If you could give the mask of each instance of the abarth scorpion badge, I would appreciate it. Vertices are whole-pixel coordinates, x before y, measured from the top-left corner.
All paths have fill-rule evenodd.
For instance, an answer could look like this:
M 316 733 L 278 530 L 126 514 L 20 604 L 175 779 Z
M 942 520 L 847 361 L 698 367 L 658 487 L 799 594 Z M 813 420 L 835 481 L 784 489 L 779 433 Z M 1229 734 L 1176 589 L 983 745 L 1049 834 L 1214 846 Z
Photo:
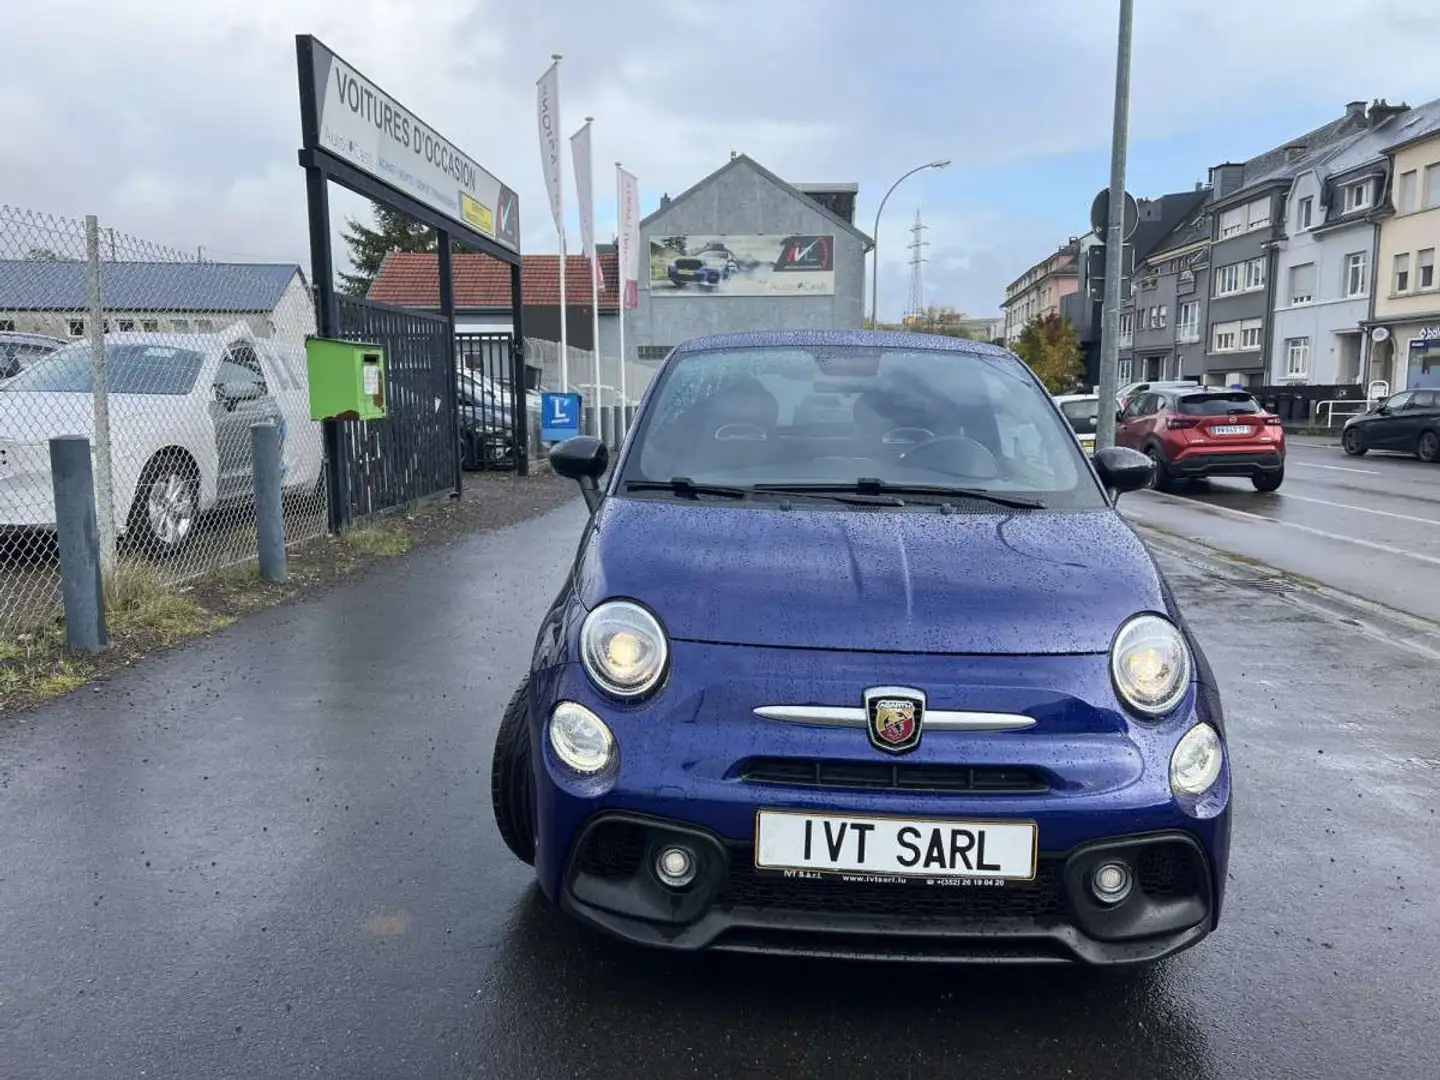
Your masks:
M 905 687 L 874 687 L 865 691 L 864 696 L 868 735 L 873 746 L 889 753 L 904 753 L 914 749 L 920 744 L 925 708 L 925 696 L 922 691 Z

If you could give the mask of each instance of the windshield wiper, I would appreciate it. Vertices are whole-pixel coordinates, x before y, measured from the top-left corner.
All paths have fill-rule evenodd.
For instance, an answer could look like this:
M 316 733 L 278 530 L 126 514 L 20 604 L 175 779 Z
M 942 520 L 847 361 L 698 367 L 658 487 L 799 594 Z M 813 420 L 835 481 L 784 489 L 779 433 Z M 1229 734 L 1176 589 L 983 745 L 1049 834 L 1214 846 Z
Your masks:
M 742 498 L 752 494 L 751 490 L 739 487 L 703 484 L 697 484 L 687 477 L 678 476 L 666 481 L 638 480 L 627 481 L 625 487 L 626 491 L 669 491 L 675 494 L 690 497 L 702 495 Z
M 901 507 L 905 505 L 903 500 L 891 493 L 875 494 L 858 492 L 853 485 L 799 484 L 756 484 L 754 490 L 759 493 L 781 495 L 792 495 L 805 498 L 825 499 L 852 505 Z
M 861 477 L 852 483 L 801 483 L 784 485 L 756 484 L 756 490 L 801 493 L 823 493 L 852 492 L 863 495 L 928 496 L 939 498 L 969 498 L 1018 509 L 1045 509 L 1045 504 L 1039 500 L 999 493 L 988 489 L 919 484 L 897 484 L 874 478 Z

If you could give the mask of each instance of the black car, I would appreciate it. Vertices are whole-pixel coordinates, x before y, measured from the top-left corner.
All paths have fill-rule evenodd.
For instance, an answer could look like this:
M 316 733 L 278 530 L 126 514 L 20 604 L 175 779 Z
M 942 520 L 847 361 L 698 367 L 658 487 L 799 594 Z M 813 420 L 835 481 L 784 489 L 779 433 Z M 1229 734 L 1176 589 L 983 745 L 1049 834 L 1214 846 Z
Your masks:
M 1345 452 L 1352 456 L 1360 456 L 1371 450 L 1395 451 L 1414 455 L 1426 463 L 1440 462 L 1440 389 L 1416 389 L 1399 392 L 1381 401 L 1367 412 L 1347 419 L 1343 429 L 1342 442 Z

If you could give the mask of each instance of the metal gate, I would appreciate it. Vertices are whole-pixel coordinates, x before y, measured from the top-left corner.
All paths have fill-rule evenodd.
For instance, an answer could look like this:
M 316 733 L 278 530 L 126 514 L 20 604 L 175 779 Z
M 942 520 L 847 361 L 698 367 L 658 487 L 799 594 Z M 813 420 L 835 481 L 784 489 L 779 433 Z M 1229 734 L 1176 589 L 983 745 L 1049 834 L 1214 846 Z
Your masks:
M 459 416 L 462 464 L 465 469 L 509 469 L 515 466 L 516 410 L 526 408 L 528 400 L 523 388 L 517 393 L 514 386 L 513 365 L 514 338 L 506 333 L 467 333 L 456 335 L 457 362 L 460 369 Z
M 444 318 L 348 296 L 337 295 L 339 338 L 379 344 L 386 349 L 386 385 L 387 415 L 384 420 L 340 424 L 341 475 L 351 514 L 359 518 L 393 509 L 439 494 L 458 490 L 456 377 L 448 325 Z

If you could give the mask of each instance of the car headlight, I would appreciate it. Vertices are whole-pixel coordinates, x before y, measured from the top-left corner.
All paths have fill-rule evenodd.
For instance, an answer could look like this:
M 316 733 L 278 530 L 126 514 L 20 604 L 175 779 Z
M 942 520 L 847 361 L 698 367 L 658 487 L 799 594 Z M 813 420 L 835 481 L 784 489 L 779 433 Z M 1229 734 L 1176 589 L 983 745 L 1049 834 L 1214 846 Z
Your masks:
M 1178 742 L 1172 754 L 1170 765 L 1170 780 L 1173 792 L 1198 797 L 1209 790 L 1220 776 L 1223 760 L 1223 745 L 1216 730 L 1209 723 L 1199 723 L 1188 731 Z
M 612 761 L 615 745 L 613 735 L 607 725 L 590 710 L 575 702 L 563 701 L 554 706 L 549 725 L 549 741 L 556 755 L 568 766 L 577 772 L 588 775 L 602 771 Z
M 658 684 L 664 673 L 668 656 L 668 643 L 658 620 L 646 609 L 631 601 L 617 600 L 600 604 L 585 619 L 581 629 L 580 646 L 582 661 L 588 674 L 600 688 L 617 697 L 635 698 L 646 694 Z
M 1151 716 L 1159 716 L 1173 709 L 1184 697 L 1190 681 L 1192 665 L 1188 646 L 1178 628 L 1166 618 L 1152 614 L 1140 614 L 1124 623 L 1115 638 L 1111 652 L 1112 676 L 1118 693 L 1127 704 L 1138 711 Z

